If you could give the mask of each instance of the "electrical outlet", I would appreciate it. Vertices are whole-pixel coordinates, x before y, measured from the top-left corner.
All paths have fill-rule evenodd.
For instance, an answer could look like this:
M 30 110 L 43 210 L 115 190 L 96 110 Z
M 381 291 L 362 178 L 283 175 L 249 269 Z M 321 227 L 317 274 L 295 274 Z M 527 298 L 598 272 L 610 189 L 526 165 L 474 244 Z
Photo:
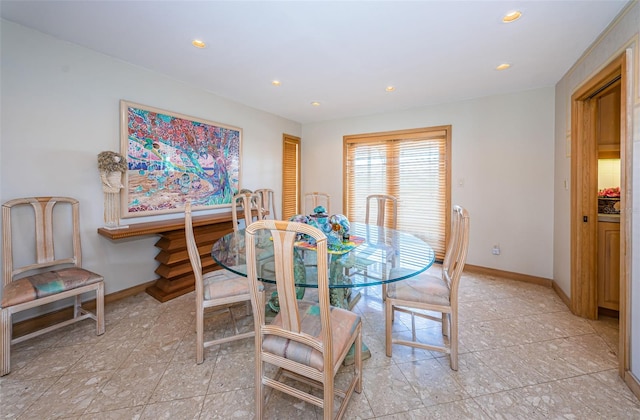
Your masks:
M 492 249 L 492 254 L 495 255 L 500 255 L 501 251 L 499 245 L 494 245 Z

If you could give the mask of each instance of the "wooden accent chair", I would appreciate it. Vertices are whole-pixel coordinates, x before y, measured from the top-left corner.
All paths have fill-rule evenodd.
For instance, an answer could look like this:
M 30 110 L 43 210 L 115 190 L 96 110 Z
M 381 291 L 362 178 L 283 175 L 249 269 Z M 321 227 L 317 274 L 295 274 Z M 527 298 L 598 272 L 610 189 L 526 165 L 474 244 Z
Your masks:
M 371 203 L 375 204 L 377 210 L 376 213 L 376 226 L 385 226 L 392 229 L 396 229 L 397 225 L 397 216 L 398 208 L 397 199 L 394 195 L 378 194 L 373 194 L 366 197 L 366 206 L 365 223 L 369 224 L 372 223 L 371 218 Z M 391 213 L 390 217 L 386 217 L 387 213 L 386 211 L 387 207 L 391 207 Z
M 254 217 L 258 220 L 264 220 L 262 194 L 255 192 L 253 193 L 239 193 L 232 198 L 232 210 L 233 228 L 236 233 L 240 228 L 238 221 L 238 210 L 242 209 L 243 213 L 244 227 L 248 226 L 254 221 Z M 270 261 L 273 254 L 263 250 L 258 257 L 260 273 L 264 270 L 274 273 L 274 269 L 272 261 Z M 256 216 L 252 216 L 255 211 Z M 245 209 L 251 209 L 248 211 Z
M 304 203 L 305 215 L 313 214 L 313 209 L 320 205 L 324 206 L 328 215 L 331 215 L 330 202 L 330 196 L 328 193 L 320 192 L 305 193 L 305 199 Z
M 196 332 L 197 336 L 196 359 L 197 364 L 204 362 L 204 348 L 231 341 L 238 340 L 254 336 L 254 330 L 242 333 L 238 330 L 233 313 L 230 308 L 234 304 L 247 301 L 247 310 L 249 310 L 249 303 L 251 299 L 247 278 L 232 273 L 226 270 L 218 270 L 203 274 L 200 254 L 193 231 L 191 205 L 187 203 L 185 207 L 185 233 L 188 255 L 194 273 L 195 281 L 196 309 Z M 217 307 L 229 314 L 235 331 L 234 335 L 204 342 L 204 314 L 207 309 Z M 208 247 L 202 252 L 211 252 Z M 261 284 L 257 293 L 262 293 Z
M 264 418 L 264 390 L 265 386 L 281 391 L 322 408 L 324 412 L 323 419 L 332 419 L 335 395 L 342 397 L 343 401 L 338 409 L 337 418 L 342 417 L 353 391 L 360 393 L 362 389 L 362 343 L 361 320 L 357 314 L 347 310 L 329 306 L 327 242 L 326 236 L 318 229 L 302 223 L 268 220 L 252 223 L 246 230 L 247 271 L 251 290 L 256 332 L 255 341 L 256 418 Z M 279 299 L 280 311 L 271 323 L 266 323 L 263 303 L 259 290 L 258 274 L 255 253 L 258 231 L 268 229 L 273 239 L 276 271 L 276 283 Z M 308 234 L 316 240 L 318 257 L 318 302 L 310 302 L 296 299 L 294 271 L 294 243 L 299 233 Z M 335 376 L 350 348 L 355 344 L 355 373 L 346 390 L 341 390 L 334 387 Z M 318 397 L 303 390 L 309 385 L 323 390 L 323 397 Z M 265 362 L 278 368 L 274 377 L 268 376 L 265 371 Z M 290 382 L 283 382 L 287 378 L 295 379 L 305 385 L 301 390 Z
M 10 351 L 11 345 L 79 321 L 90 318 L 96 321 L 96 334 L 101 335 L 105 332 L 104 309 L 104 285 L 103 276 L 82 268 L 82 258 L 79 221 L 79 201 L 69 197 L 28 197 L 8 201 L 2 205 L 3 231 L 3 292 L 1 304 L 0 327 L 0 376 L 10 373 Z M 17 338 L 12 338 L 12 314 L 67 298 L 74 298 L 73 318 L 61 322 Z M 14 245 L 34 246 L 34 262 L 17 266 L 14 257 Z M 95 292 L 96 300 L 96 309 L 94 314 L 82 308 L 81 295 L 88 292 Z M 27 214 L 29 206 L 34 211 L 33 215 Z M 67 221 L 62 217 L 71 215 Z
M 253 193 L 259 194 L 261 198 L 264 212 L 269 214 L 273 220 L 278 220 L 275 204 L 275 192 L 271 189 L 258 189 Z M 264 216 L 266 217 L 266 213 Z
M 237 193 L 232 199 L 231 208 L 232 212 L 233 228 L 236 232 L 240 229 L 238 219 L 238 212 L 240 208 L 243 213 L 244 227 L 249 226 L 253 221 L 253 213 L 256 212 L 257 216 L 257 220 L 261 220 L 264 218 L 262 212 L 263 208 L 261 196 L 260 194 L 252 193 Z
M 381 227 L 387 227 L 393 229 L 397 229 L 397 218 L 398 206 L 397 199 L 394 195 L 380 194 L 373 194 L 366 197 L 366 203 L 365 223 L 368 224 L 372 223 L 372 216 L 371 205 L 374 204 L 376 208 L 376 218 L 375 225 Z M 389 259 L 395 257 L 394 251 L 396 250 L 386 247 L 387 255 Z M 382 296 L 383 300 L 386 299 L 386 284 L 382 284 Z M 386 210 L 390 206 L 390 215 L 388 218 Z
M 450 365 L 452 370 L 458 370 L 458 290 L 460 278 L 465 264 L 469 237 L 469 216 L 467 211 L 459 206 L 454 206 L 452 219 L 451 234 L 442 267 L 442 272 L 440 277 L 427 272 L 409 279 L 389 284 L 387 288 L 387 293 L 385 305 L 386 333 L 386 353 L 389 358 L 392 354 L 392 344 L 397 344 L 441 352 L 450 354 Z M 443 345 L 421 343 L 416 340 L 415 316 L 442 322 L 442 336 L 448 336 L 448 343 L 443 339 Z M 392 324 L 394 320 L 394 311 L 411 314 L 412 324 L 412 340 L 392 339 Z M 441 313 L 441 317 L 435 317 L 423 312 L 430 311 Z

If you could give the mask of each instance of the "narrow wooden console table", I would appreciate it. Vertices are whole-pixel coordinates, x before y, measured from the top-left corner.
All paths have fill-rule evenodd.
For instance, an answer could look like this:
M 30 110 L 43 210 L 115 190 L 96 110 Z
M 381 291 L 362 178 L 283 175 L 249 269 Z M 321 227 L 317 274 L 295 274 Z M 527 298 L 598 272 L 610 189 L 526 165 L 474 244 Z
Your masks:
M 184 230 L 184 218 L 143 223 L 131 224 L 126 228 L 114 229 L 98 228 L 98 234 L 112 240 L 157 234 L 161 238 L 154 244 L 160 250 L 155 259 L 161 264 L 155 271 L 159 276 L 154 285 L 147 288 L 146 292 L 161 302 L 164 302 L 193 291 L 195 287 L 194 278 L 187 251 Z M 233 230 L 231 212 L 225 212 L 207 215 L 193 217 L 194 234 L 201 258 L 204 273 L 220 269 L 211 256 L 211 249 L 214 242 L 221 237 Z

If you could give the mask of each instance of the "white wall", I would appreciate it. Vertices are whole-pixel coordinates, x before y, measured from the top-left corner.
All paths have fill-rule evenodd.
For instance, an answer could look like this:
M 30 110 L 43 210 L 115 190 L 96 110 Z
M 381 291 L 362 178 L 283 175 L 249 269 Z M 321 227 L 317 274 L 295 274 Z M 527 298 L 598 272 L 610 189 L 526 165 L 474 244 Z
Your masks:
M 467 262 L 471 264 L 552 279 L 553 267 L 553 168 L 554 90 L 547 88 L 383 114 L 304 125 L 302 138 L 303 192 L 326 191 L 332 195 L 332 213 L 342 212 L 342 194 L 343 136 L 346 135 L 445 125 L 452 125 L 452 202 L 466 207 L 470 211 L 471 223 L 470 242 Z M 500 256 L 491 255 L 491 247 L 498 243 L 503 251 Z M 464 185 L 458 186 L 461 179 Z
M 627 191 L 629 199 L 625 211 L 632 221 L 632 233 L 630 237 L 632 252 L 632 265 L 627 268 L 631 273 L 631 326 L 631 370 L 636 378 L 640 378 L 640 215 L 640 56 L 639 44 L 640 17 L 640 4 L 636 1 L 626 11 L 594 44 L 567 73 L 556 86 L 555 171 L 555 190 L 554 213 L 555 226 L 554 237 L 554 279 L 569 297 L 571 290 L 570 265 L 570 189 L 565 189 L 563 182 L 570 180 L 571 160 L 567 153 L 567 145 L 571 129 L 571 94 L 610 62 L 628 49 L 633 53 L 628 63 L 630 73 L 627 97 L 629 107 L 628 120 L 632 144 L 632 191 Z
M 206 93 L 200 89 L 69 43 L 64 42 L 13 23 L 1 20 L 1 77 L 2 103 L 0 157 L 0 203 L 13 198 L 36 195 L 68 195 L 80 199 L 84 266 L 105 276 L 106 293 L 112 293 L 156 278 L 156 236 L 113 242 L 97 234 L 96 229 L 103 225 L 103 195 L 97 167 L 97 154 L 104 150 L 120 151 L 119 126 L 119 101 L 123 99 L 188 115 L 243 128 L 242 186 L 249 189 L 270 188 L 275 190 L 278 210 L 281 204 L 281 175 L 282 133 L 301 135 L 300 124 Z M 155 218 L 124 219 L 125 223 L 135 223 Z M 174 213 L 163 218 L 181 217 Z

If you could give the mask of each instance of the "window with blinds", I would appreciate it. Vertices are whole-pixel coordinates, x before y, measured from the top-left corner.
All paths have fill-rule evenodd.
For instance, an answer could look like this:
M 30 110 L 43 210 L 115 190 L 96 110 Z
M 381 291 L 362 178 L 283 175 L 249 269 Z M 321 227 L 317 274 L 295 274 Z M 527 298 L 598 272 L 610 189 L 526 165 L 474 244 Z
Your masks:
M 397 229 L 411 232 L 425 241 L 435 249 L 437 259 L 443 259 L 447 240 L 450 212 L 450 180 L 451 126 L 438 127 L 359 135 L 344 136 L 344 198 L 346 213 L 349 220 L 364 222 L 366 207 L 366 197 L 371 194 L 389 194 L 398 198 L 398 212 Z M 372 207 L 370 216 L 375 217 L 376 209 Z
M 282 214 L 283 220 L 287 220 L 292 216 L 300 213 L 300 175 L 301 171 L 300 162 L 300 138 L 285 134 L 283 136 L 283 174 L 282 172 L 283 185 Z

